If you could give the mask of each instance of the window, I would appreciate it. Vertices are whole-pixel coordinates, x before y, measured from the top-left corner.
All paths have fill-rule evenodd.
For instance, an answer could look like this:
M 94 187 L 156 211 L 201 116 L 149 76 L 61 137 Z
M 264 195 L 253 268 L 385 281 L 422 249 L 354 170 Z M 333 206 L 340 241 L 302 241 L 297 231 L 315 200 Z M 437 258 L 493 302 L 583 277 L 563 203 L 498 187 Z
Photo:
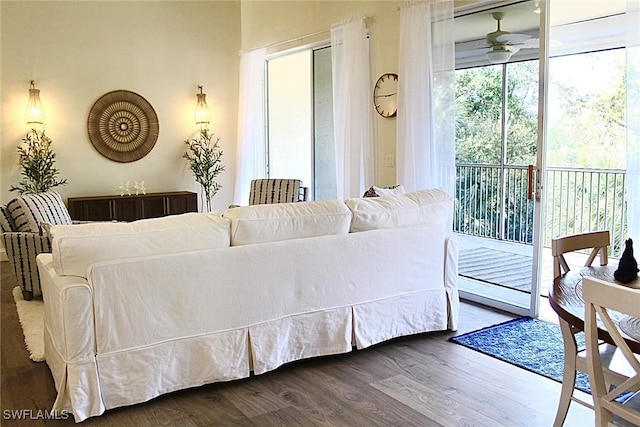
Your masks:
M 527 165 L 535 163 L 537 140 L 538 76 L 538 59 L 520 62 L 470 68 L 456 71 L 456 138 L 457 196 L 459 203 L 454 224 L 456 231 L 474 235 L 531 244 L 533 236 L 533 203 L 526 199 Z
M 625 49 L 613 49 L 602 51 L 582 53 L 551 58 L 549 64 L 549 130 L 547 144 L 549 167 L 574 167 L 604 169 L 625 169 L 626 163 L 625 76 Z
M 525 165 L 534 163 L 537 133 L 538 60 L 472 68 L 456 71 L 456 162 L 461 163 Z

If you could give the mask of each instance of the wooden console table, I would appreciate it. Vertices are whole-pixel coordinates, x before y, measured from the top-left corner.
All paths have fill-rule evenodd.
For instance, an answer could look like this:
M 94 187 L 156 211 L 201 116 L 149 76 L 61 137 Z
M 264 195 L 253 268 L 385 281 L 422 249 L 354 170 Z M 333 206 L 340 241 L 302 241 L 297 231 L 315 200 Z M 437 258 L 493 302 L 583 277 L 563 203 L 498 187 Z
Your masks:
M 140 219 L 159 217 L 190 212 L 198 212 L 197 193 L 185 191 L 178 192 L 152 193 L 144 195 L 121 196 L 117 195 L 113 196 L 71 197 L 67 199 L 68 209 L 72 219 L 86 221 L 132 221 Z

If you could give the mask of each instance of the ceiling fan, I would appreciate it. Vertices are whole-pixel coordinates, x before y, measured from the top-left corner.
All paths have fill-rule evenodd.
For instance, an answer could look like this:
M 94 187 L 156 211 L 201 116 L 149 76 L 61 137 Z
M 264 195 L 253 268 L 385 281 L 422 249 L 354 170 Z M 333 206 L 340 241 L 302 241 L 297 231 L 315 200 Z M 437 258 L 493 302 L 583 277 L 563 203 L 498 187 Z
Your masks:
M 493 12 L 492 15 L 497 22 L 497 30 L 486 35 L 486 42 L 490 47 L 486 55 L 491 63 L 503 63 L 508 61 L 513 54 L 517 53 L 520 49 L 527 48 L 537 48 L 539 44 L 539 39 L 533 39 L 530 35 L 513 33 L 501 30 L 501 21 L 504 16 L 504 12 Z

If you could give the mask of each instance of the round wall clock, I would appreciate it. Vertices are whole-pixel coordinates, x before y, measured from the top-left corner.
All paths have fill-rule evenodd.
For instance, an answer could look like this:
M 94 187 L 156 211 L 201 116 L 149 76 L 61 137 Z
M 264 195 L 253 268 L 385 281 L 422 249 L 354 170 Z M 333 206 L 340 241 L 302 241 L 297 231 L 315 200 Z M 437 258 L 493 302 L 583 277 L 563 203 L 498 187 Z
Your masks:
M 386 73 L 378 78 L 373 91 L 373 100 L 376 110 L 381 116 L 386 118 L 395 117 L 397 113 L 397 101 L 398 79 L 398 75 L 394 73 Z
M 131 162 L 141 159 L 149 153 L 156 143 L 159 132 L 159 122 L 155 111 L 149 102 L 141 96 L 133 92 L 125 90 L 117 90 L 108 93 L 99 98 L 91 108 L 87 121 L 88 135 L 91 142 L 99 153 L 105 157 L 118 162 Z

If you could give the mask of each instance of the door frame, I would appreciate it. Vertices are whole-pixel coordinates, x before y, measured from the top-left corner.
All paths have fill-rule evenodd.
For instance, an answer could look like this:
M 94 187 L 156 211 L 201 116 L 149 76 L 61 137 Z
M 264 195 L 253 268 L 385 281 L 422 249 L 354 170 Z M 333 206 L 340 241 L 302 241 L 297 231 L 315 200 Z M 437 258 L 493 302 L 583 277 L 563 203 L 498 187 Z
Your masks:
M 528 316 L 535 318 L 539 317 L 542 296 L 540 294 L 541 285 L 542 257 L 544 238 L 544 223 L 543 212 L 545 212 L 546 198 L 544 182 L 546 174 L 547 118 L 548 109 L 549 59 L 549 28 L 550 24 L 548 4 L 548 0 L 542 0 L 538 3 L 540 8 L 539 53 L 538 108 L 538 134 L 537 147 L 534 200 L 533 264 L 531 282 L 532 280 L 531 297 Z

